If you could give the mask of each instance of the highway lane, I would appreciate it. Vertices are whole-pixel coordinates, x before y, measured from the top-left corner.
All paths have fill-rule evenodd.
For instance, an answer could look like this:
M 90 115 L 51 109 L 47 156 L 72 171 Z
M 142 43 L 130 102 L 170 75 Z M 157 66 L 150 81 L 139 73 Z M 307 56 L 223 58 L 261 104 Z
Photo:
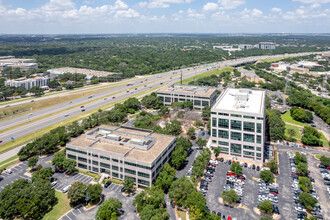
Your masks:
M 160 82 L 163 82 L 165 86 L 165 84 L 171 84 L 179 81 L 181 70 L 183 74 L 183 79 L 197 75 L 214 69 L 219 68 L 226 66 L 233 66 L 248 62 L 257 61 L 255 60 L 271 58 L 268 56 L 261 56 L 257 57 L 245 58 L 240 59 L 217 62 L 197 67 L 183 69 L 174 71 L 177 74 L 173 74 L 173 71 L 167 72 L 166 73 L 156 74 L 150 77 L 147 82 L 141 84 L 142 79 L 137 79 L 133 86 L 128 87 L 133 87 L 139 85 L 138 89 L 128 92 L 126 92 L 128 88 L 126 85 L 113 88 L 96 96 L 96 98 L 99 96 L 109 95 L 109 97 L 105 100 L 102 98 L 93 102 L 89 103 L 85 105 L 86 112 L 100 107 L 130 96 L 150 90 L 154 89 L 160 86 Z M 69 118 L 73 117 L 82 113 L 80 107 L 75 107 L 75 108 L 67 110 L 49 117 L 36 121 L 20 127 L 18 127 L 0 134 L 0 139 L 5 143 L 10 141 L 11 137 L 18 138 L 37 131 L 41 129 L 45 128 L 51 125 L 65 120 Z M 111 97 L 113 93 L 119 93 L 113 96 L 117 97 L 114 99 Z M 280 57 L 284 55 L 277 55 L 270 57 Z M 76 104 L 78 103 L 75 99 L 72 104 Z M 297 56 L 297 54 L 292 54 L 289 56 Z M 147 83 L 150 84 L 145 87 L 143 86 Z M 64 106 L 64 110 L 68 107 Z M 58 112 L 62 109 L 57 109 Z M 69 115 L 66 118 L 65 115 Z M 50 110 L 49 108 L 46 109 Z

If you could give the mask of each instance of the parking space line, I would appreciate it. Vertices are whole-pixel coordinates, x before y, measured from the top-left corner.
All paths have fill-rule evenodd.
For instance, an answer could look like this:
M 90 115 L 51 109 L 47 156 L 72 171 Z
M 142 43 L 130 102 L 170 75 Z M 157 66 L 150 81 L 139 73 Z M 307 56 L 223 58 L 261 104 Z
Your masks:
M 116 191 L 122 187 L 119 185 L 118 186 L 115 191 Z
M 79 180 L 83 182 L 86 177 L 87 176 L 83 176 L 82 174 L 82 178 Z
M 82 213 L 80 209 L 81 208 L 76 209 L 81 213 Z
M 74 209 L 71 213 L 75 216 L 77 215 L 74 213 Z
M 83 179 L 84 177 L 84 175 L 80 175 L 76 178 L 79 180 Z
M 71 220 L 72 220 L 67 214 L 66 217 L 70 219 Z

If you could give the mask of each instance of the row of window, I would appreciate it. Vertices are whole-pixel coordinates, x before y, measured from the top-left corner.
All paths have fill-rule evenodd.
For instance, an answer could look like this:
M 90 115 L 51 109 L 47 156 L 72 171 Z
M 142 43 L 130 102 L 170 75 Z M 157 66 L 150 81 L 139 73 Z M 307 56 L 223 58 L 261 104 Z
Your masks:
M 220 148 L 220 152 L 229 152 L 229 149 L 232 154 L 237 154 L 241 155 L 242 151 L 242 145 L 233 143 L 231 143 L 230 148 L 230 149 L 227 147 L 218 147 Z M 258 153 L 246 151 L 243 150 L 243 154 L 249 156 L 254 156 L 256 155 L 257 157 L 261 157 L 261 153 Z M 244 149 L 244 146 L 243 147 Z
M 217 118 L 212 118 L 212 127 L 216 127 L 229 129 L 229 120 L 227 119 Z M 251 132 L 255 132 L 255 123 L 253 122 L 243 122 L 243 131 Z M 233 130 L 242 130 L 242 122 L 237 120 L 231 120 L 230 123 L 230 128 Z M 257 123 L 257 125 L 256 129 L 257 133 L 261 133 L 262 131 L 262 125 L 261 123 Z M 218 121 L 218 123 L 216 122 Z
M 190 97 L 195 98 L 206 99 L 210 99 L 207 97 L 193 96 L 189 95 L 185 95 L 173 94 L 173 96 L 183 97 L 192 98 Z M 156 94 L 159 95 L 172 96 L 172 94 L 167 93 L 163 93 L 159 92 Z
M 255 135 L 253 134 L 249 134 L 243 133 L 243 141 L 245 142 L 256 143 L 261 144 L 261 135 L 256 135 L 256 141 L 255 139 Z M 230 139 L 233 140 L 242 141 L 242 133 L 238 132 L 235 132 L 231 131 L 230 134 Z M 218 137 L 221 138 L 225 139 L 229 139 L 229 131 L 223 130 L 218 130 Z M 213 137 L 217 137 L 217 131 L 216 129 L 212 129 L 212 135 Z
M 209 102 L 207 101 L 194 100 L 193 102 L 194 106 L 208 106 L 209 104 Z M 160 96 L 158 97 L 163 101 L 167 103 L 171 103 L 172 102 L 172 98 L 168 97 L 164 97 Z M 193 100 L 180 98 L 175 98 L 174 97 L 173 102 L 180 102 L 191 101 Z
M 251 150 L 255 150 L 255 147 L 254 146 L 244 145 L 243 144 L 243 149 Z M 221 146 L 229 146 L 229 142 L 219 141 L 218 140 L 218 144 Z M 257 152 L 258 151 L 261 151 L 262 150 L 261 147 L 256 147 Z M 214 140 L 212 140 L 212 143 L 216 143 L 216 141 Z
M 224 113 L 218 112 L 220 113 L 215 112 L 211 112 L 211 114 L 216 115 L 229 116 L 229 115 L 228 113 Z M 242 115 L 234 114 L 230 114 L 231 118 L 232 117 L 242 118 Z M 255 117 L 253 116 L 249 116 L 243 115 L 243 118 L 250 119 L 255 119 Z M 263 120 L 263 117 L 257 117 L 257 120 Z
M 87 155 L 87 152 L 82 151 L 70 148 L 66 147 L 66 150 L 69 151 L 70 151 L 83 154 Z

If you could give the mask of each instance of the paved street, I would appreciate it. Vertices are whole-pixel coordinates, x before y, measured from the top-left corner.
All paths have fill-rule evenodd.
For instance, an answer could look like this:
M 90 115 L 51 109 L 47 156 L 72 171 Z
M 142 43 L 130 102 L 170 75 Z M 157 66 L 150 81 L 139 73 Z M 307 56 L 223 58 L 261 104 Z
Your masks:
M 187 156 L 186 161 L 183 166 L 180 167 L 177 172 L 176 175 L 177 178 L 181 178 L 182 176 L 187 174 L 188 170 L 192 167 L 196 157 L 199 155 L 199 151 L 198 147 L 194 144 L 192 148 L 192 152 Z

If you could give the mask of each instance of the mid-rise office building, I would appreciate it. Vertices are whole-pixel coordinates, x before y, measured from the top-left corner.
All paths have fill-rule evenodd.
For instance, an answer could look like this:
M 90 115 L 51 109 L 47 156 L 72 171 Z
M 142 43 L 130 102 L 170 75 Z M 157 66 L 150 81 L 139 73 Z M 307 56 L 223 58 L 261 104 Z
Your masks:
M 0 57 L 0 66 L 4 66 L 8 68 L 16 69 L 20 69 L 21 71 L 25 71 L 37 69 L 38 68 L 38 64 L 37 64 L 35 59 L 27 59 L 13 58 L 12 56 L 8 56 L 6 57 L 2 57 L 2 60 Z
M 76 160 L 78 168 L 88 171 L 106 175 L 112 178 L 123 180 L 127 177 L 132 178 L 138 187 L 149 187 L 155 179 L 165 163 L 169 161 L 171 153 L 176 145 L 176 137 L 154 133 L 148 130 L 134 128 L 121 126 L 117 127 L 102 125 L 78 137 L 70 142 L 66 146 L 66 157 Z
M 211 110 L 211 126 L 210 147 L 219 147 L 222 155 L 226 155 L 234 159 L 242 159 L 260 164 L 263 162 L 263 154 L 265 139 L 265 91 L 260 91 L 245 89 L 235 89 L 229 88 L 224 91 Z
M 274 49 L 276 48 L 276 44 L 272 42 L 261 42 L 258 44 L 258 48 L 261 49 Z
M 29 90 L 34 86 L 42 87 L 46 87 L 47 86 L 50 79 L 47 77 L 36 77 L 32 78 L 23 78 L 12 80 L 6 80 L 5 82 L 5 86 L 22 87 L 23 87 L 27 90 Z
M 175 102 L 179 102 L 190 101 L 193 103 L 193 108 L 199 110 L 203 109 L 205 105 L 206 106 L 213 106 L 217 98 L 217 92 L 216 88 L 212 87 L 203 86 L 187 85 L 170 85 L 172 86 L 164 87 L 162 88 L 157 91 L 157 96 L 163 101 L 165 105 L 170 105 Z

